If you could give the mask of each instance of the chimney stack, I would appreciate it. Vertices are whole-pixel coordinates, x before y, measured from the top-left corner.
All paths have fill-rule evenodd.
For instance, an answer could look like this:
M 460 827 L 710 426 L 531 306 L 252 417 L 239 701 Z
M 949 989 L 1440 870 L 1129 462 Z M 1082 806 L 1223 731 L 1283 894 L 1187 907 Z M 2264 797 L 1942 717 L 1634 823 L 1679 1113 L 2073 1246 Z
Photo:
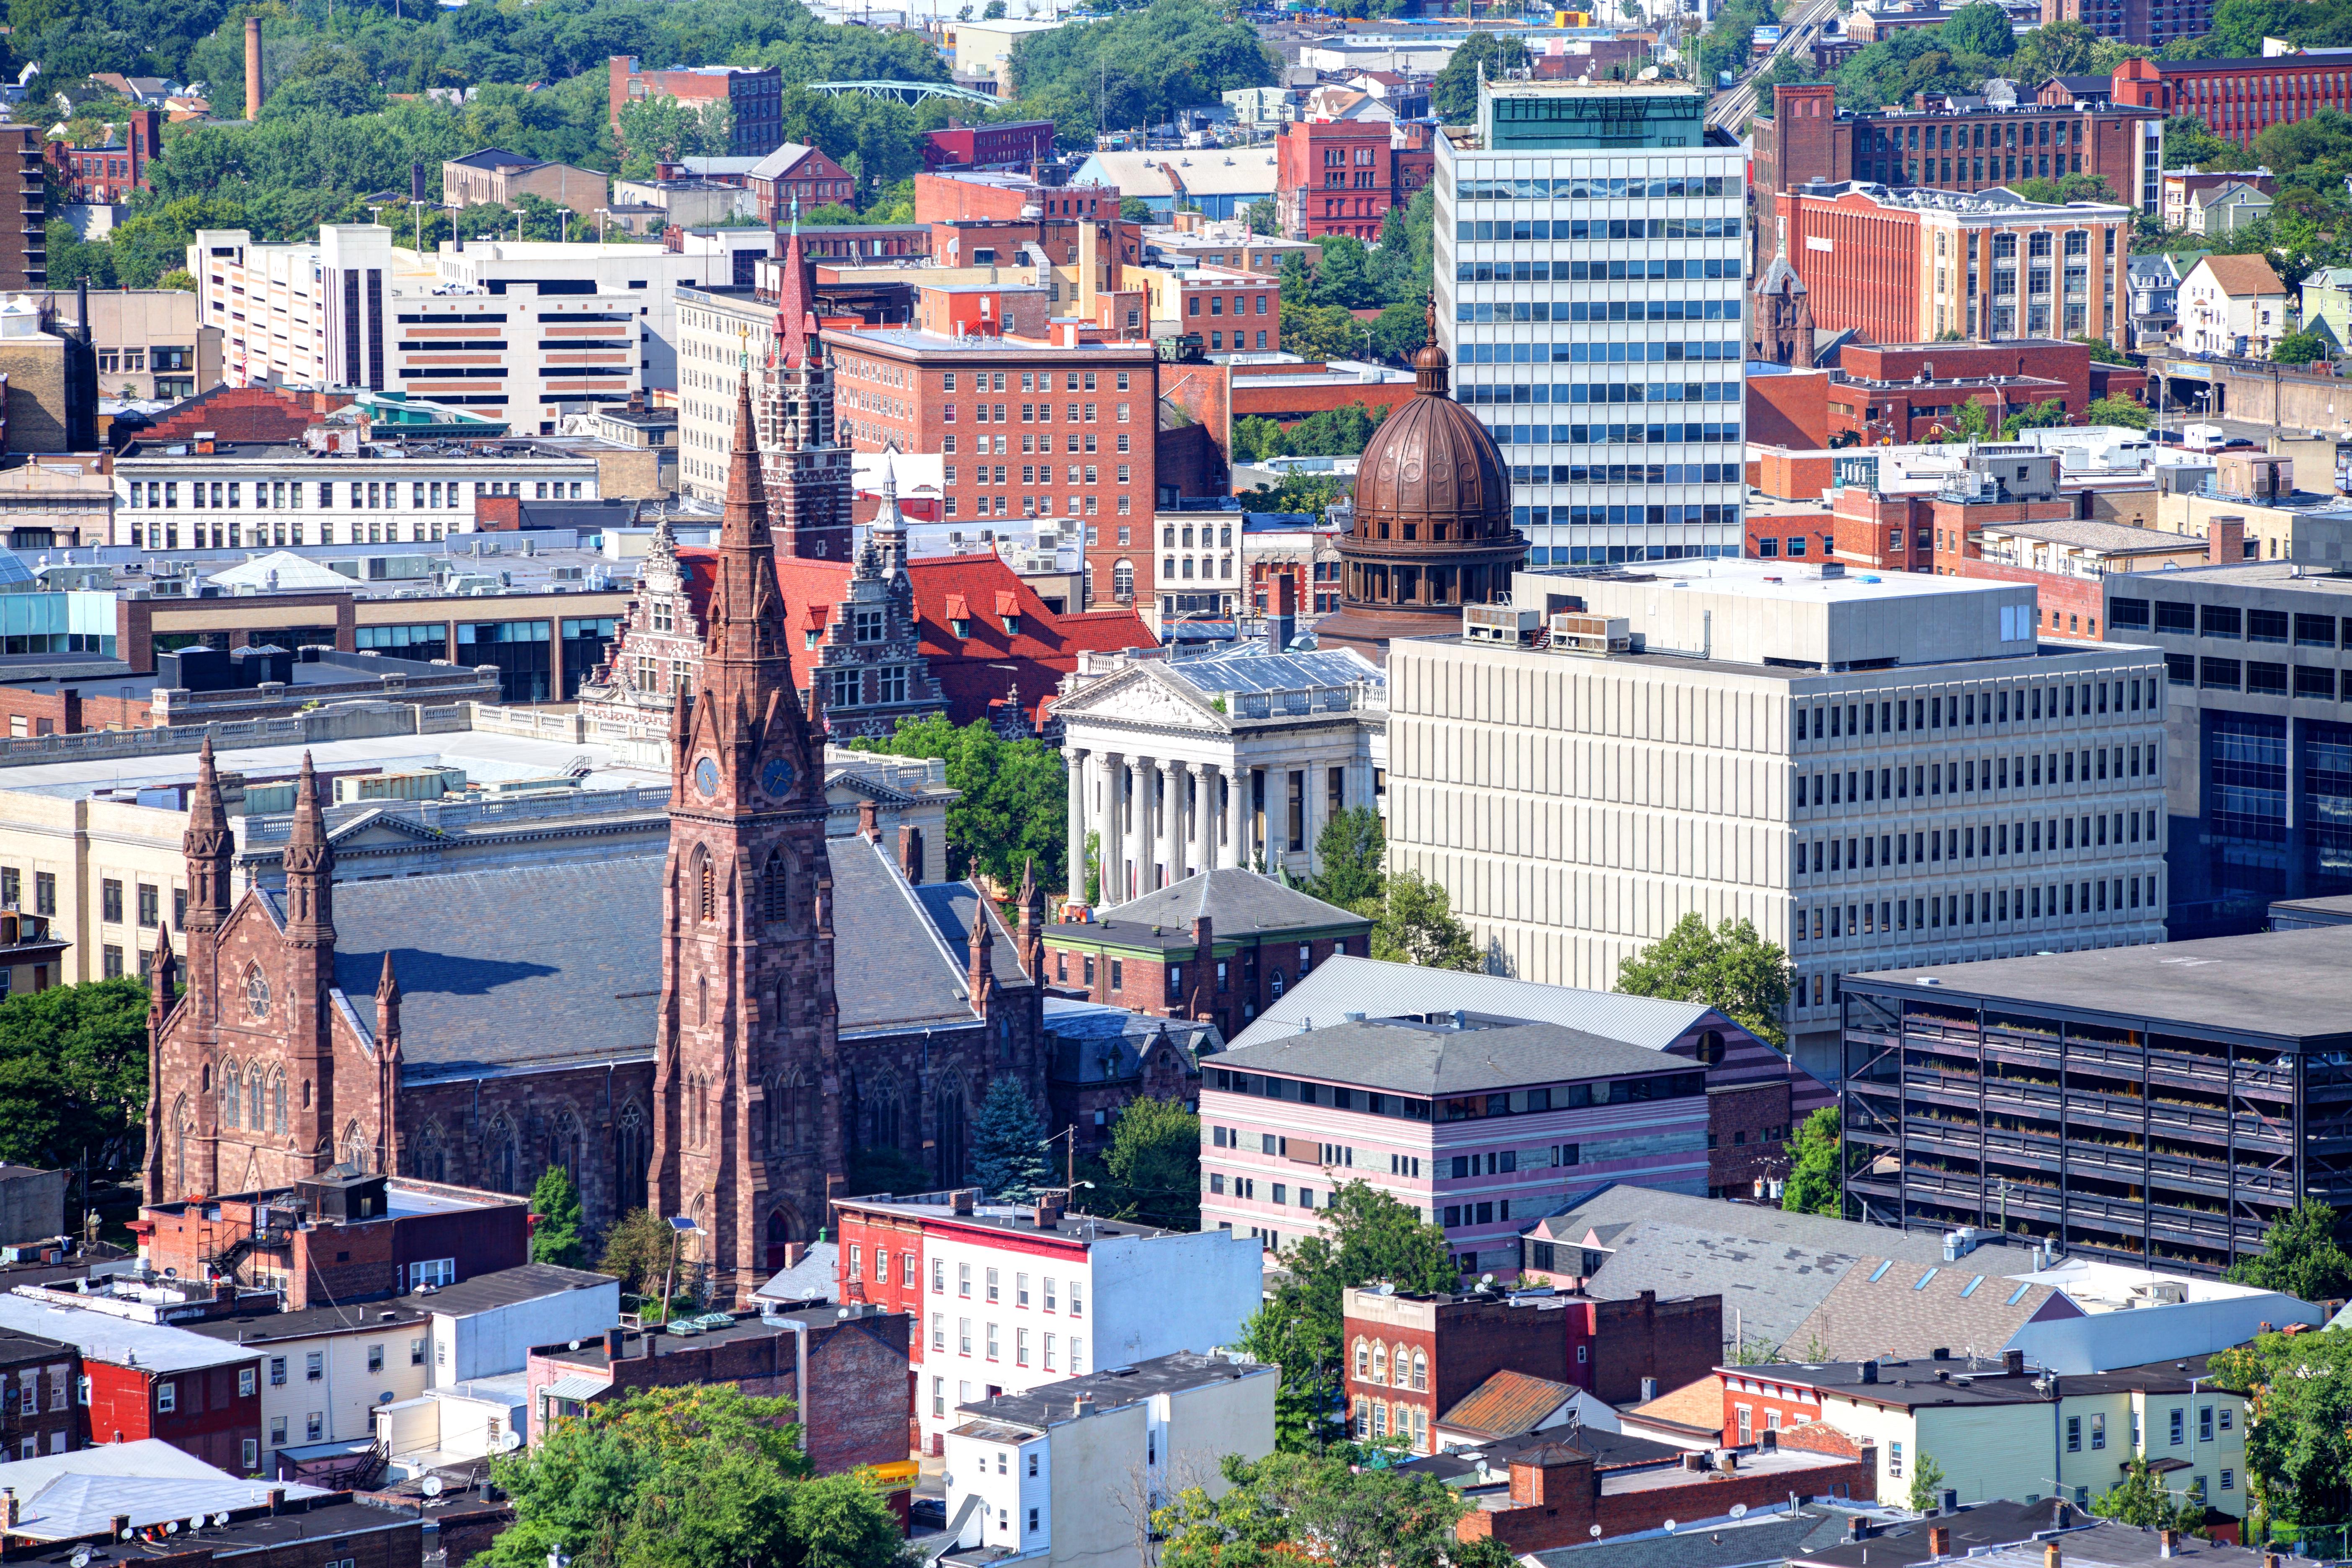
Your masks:
M 123 1515 L 111 1516 L 110 1526 L 110 1532 L 115 1539 L 120 1540 L 128 1533 L 131 1528 L 131 1516 Z
M 1864 1361 L 1860 1366 L 1860 1382 L 1866 1385 L 1877 1384 L 1878 1378 L 1878 1364 L 1874 1359 Z
M 1070 1194 L 1066 1189 L 1044 1189 L 1037 1194 L 1034 1207 L 1034 1217 L 1036 1227 L 1041 1231 L 1054 1228 L 1062 1217 Z
M 1297 608 L 1295 585 L 1286 572 L 1276 571 L 1269 582 L 1269 609 L 1266 626 L 1267 652 L 1278 654 L 1286 651 L 1297 632 Z
M 2025 1370 L 2024 1355 L 2021 1349 L 2011 1348 L 2002 1352 L 2003 1371 L 2006 1375 L 2022 1375 Z
M 21 1521 L 21 1505 L 16 1490 L 13 1488 L 0 1489 L 0 1530 L 12 1530 Z
M 870 795 L 860 799 L 858 808 L 858 837 L 878 845 L 880 837 L 877 804 Z
M 2209 562 L 2217 564 L 2236 564 L 2246 559 L 2244 545 L 2245 518 L 2236 514 L 2212 516 L 2208 524 Z
M 901 871 L 910 884 L 919 884 L 922 879 L 922 857 L 919 830 L 903 822 L 898 830 L 898 855 Z
M 2059 1544 L 2053 1541 L 2045 1544 L 2044 1562 L 2044 1568 L 2062 1568 L 2063 1558 Z
M 609 1363 L 616 1363 L 624 1358 L 625 1340 L 625 1331 L 618 1326 L 607 1328 L 604 1333 L 605 1349 Z
M 1950 1554 L 1950 1528 L 1947 1525 L 1934 1525 L 1929 1528 L 1929 1549 L 1932 1557 L 1941 1560 Z
M 245 61 L 246 120 L 257 121 L 263 103 L 261 21 L 258 16 L 251 16 L 245 20 Z
M 2178 1531 L 2168 1528 L 2159 1531 L 2159 1556 L 2168 1559 L 2175 1555 L 2178 1540 Z

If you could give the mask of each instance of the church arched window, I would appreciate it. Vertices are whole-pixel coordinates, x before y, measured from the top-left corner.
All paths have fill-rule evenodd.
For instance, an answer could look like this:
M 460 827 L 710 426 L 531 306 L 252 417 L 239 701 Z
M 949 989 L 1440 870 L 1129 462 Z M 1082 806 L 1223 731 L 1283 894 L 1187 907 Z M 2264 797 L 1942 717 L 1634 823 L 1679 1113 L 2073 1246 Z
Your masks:
M 787 918 L 789 904 L 789 879 L 786 855 L 780 849 L 772 852 L 767 858 L 761 878 L 762 913 L 768 921 L 781 921 Z
M 707 976 L 697 976 L 697 1007 L 696 1021 L 698 1026 L 709 1022 L 709 981 Z
M 358 1121 L 354 1119 L 345 1129 L 341 1150 L 341 1161 L 363 1174 L 372 1169 L 373 1150 L 371 1142 Z
M 173 1133 L 173 1157 L 171 1191 L 165 1196 L 173 1199 L 184 1197 L 187 1192 L 189 1142 L 194 1134 L 194 1119 L 186 1096 L 183 1095 L 174 1101 L 170 1122 Z
M 692 862 L 698 918 L 706 921 L 715 920 L 717 913 L 716 872 L 707 848 L 698 847 Z
M 517 1192 L 515 1130 L 502 1110 L 494 1117 L 485 1134 L 483 1153 L 484 1166 L 484 1184 L 491 1190 L 509 1194 Z
M 625 1104 L 618 1121 L 615 1143 L 618 1206 L 622 1212 L 646 1207 L 649 1153 L 647 1121 L 644 1110 L 634 1099 Z
M 551 1142 L 550 1165 L 562 1168 L 577 1191 L 582 1181 L 582 1126 L 575 1113 L 567 1107 L 557 1117 Z
M 428 1121 L 418 1135 L 411 1158 L 412 1174 L 418 1179 L 432 1182 L 440 1182 L 446 1179 L 446 1157 L 440 1128 L 437 1122 Z
M 219 1079 L 219 1123 L 223 1129 L 237 1129 L 240 1125 L 242 1077 L 236 1063 L 231 1062 L 223 1065 Z
M 900 1147 L 901 1127 L 899 1091 L 895 1078 L 886 1071 L 877 1074 L 870 1081 L 861 1086 L 861 1142 L 865 1147 L 892 1149 Z
M 248 1075 L 247 1092 L 248 1111 L 247 1125 L 254 1131 L 260 1131 L 268 1128 L 266 1098 L 267 1083 L 260 1065 L 256 1063 Z
M 287 1080 L 283 1068 L 273 1071 L 270 1084 L 272 1114 L 270 1130 L 277 1134 L 285 1134 L 289 1129 Z
M 940 1181 L 950 1187 L 962 1182 L 967 1154 L 967 1123 L 963 1085 L 959 1076 L 950 1075 L 939 1090 L 936 1101 L 936 1144 L 938 1152 Z

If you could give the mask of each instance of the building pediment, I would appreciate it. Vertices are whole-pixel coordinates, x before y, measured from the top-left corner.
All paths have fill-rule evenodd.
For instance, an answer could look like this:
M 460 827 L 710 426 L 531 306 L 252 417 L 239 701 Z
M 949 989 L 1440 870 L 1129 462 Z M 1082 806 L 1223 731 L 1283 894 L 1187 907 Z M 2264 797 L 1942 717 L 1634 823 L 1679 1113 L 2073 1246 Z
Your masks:
M 382 847 L 403 847 L 414 843 L 441 841 L 447 837 L 436 829 L 401 816 L 390 811 L 382 809 L 362 813 L 331 831 L 328 838 L 339 853 Z
M 1232 729 L 1228 716 L 1219 712 L 1201 694 L 1169 678 L 1155 666 L 1146 664 L 1112 675 L 1055 704 L 1055 711 L 1066 727 L 1074 721 L 1092 721 L 1164 729 L 1172 728 L 1226 734 Z

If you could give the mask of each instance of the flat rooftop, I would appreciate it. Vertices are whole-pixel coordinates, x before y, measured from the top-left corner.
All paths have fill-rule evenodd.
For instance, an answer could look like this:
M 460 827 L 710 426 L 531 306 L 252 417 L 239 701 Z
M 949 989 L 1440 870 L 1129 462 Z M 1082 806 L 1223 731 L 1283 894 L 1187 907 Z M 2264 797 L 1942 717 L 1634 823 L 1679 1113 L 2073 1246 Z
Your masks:
M 620 762 L 608 745 L 457 731 L 439 737 L 396 735 L 218 751 L 215 761 L 220 773 L 240 773 L 251 779 L 294 778 L 308 750 L 320 773 L 399 772 L 446 764 L 464 768 L 470 782 L 520 781 L 563 773 L 576 758 L 587 758 L 590 769 L 583 788 L 611 789 L 668 785 L 667 776 Z M 192 748 L 164 754 L 71 756 L 0 766 L 0 791 L 20 791 L 64 799 L 86 798 L 100 790 L 194 784 L 199 758 Z
M 1917 999 L 2042 1009 L 2056 1015 L 2114 1016 L 2155 1032 L 2192 1032 L 2216 1038 L 2256 1040 L 2310 1050 L 2352 1042 L 2352 927 L 2320 928 L 1940 965 L 1889 969 L 1845 977 L 1847 987 L 1890 988 Z
M 1234 1048 L 1210 1058 L 1204 1067 L 1292 1076 L 1388 1092 L 1427 1098 L 1495 1091 L 1516 1086 L 1702 1071 L 1696 1062 L 1632 1043 L 1549 1023 L 1469 1017 L 1463 1027 L 1400 1018 L 1351 1021 Z
M 2287 588 L 2303 592 L 2352 596 L 2352 572 L 2325 572 L 2282 559 L 2185 567 L 2147 578 L 2136 585 L 2128 579 L 2117 584 L 2117 591 L 2156 595 L 2163 586 L 2177 582 L 2193 583 L 2201 587 L 2240 587 L 2251 589 Z M 2346 515 L 2319 513 L 2307 515 Z
M 1137 360 L 1156 359 L 1157 349 L 1148 342 L 1091 342 L 1066 345 L 1037 340 L 996 337 L 959 339 L 907 328 L 879 328 L 851 331 L 829 330 L 823 334 L 826 342 L 839 348 L 857 348 L 1002 357 L 1009 360 L 1066 356 L 1075 360 L 1117 356 Z M 1149 396 L 1149 388 L 1142 388 L 1132 395 Z
M 1076 1418 L 1076 1401 L 1084 1395 L 1093 1397 L 1095 1414 L 1136 1404 L 1151 1397 L 1276 1371 L 1272 1366 L 1230 1360 L 1223 1356 L 1183 1351 L 1049 1384 L 1026 1391 L 958 1405 L 958 1413 L 973 1419 L 959 1431 L 976 1436 L 1010 1435 L 1013 1441 L 1033 1434 L 1055 1421 Z M 975 1426 L 994 1429 L 985 1433 L 970 1431 Z
M 1648 570 L 1621 569 L 1602 573 L 1526 566 L 1512 574 L 1516 579 L 1541 578 L 1558 580 L 1561 592 L 1572 593 L 1575 582 L 1634 583 L 1648 582 L 1704 593 L 1770 603 L 1833 605 L 1908 599 L 1937 600 L 2004 591 L 2013 594 L 2020 584 L 1917 573 L 1848 571 L 1825 577 L 1816 564 L 1709 558 L 1689 562 L 1645 563 Z
M 2156 529 L 2084 519 L 2011 523 L 1989 522 L 1979 525 L 1985 533 L 2059 544 L 2111 553 L 2138 552 L 2179 552 L 2205 548 L 2206 542 L 2196 536 Z
M 957 1213 L 945 1193 L 900 1197 L 887 1193 L 838 1200 L 866 1209 L 928 1223 L 977 1227 L 1082 1242 L 1124 1238 L 1148 1238 L 1180 1234 L 1157 1227 L 1070 1212 L 1040 1226 L 1034 1207 L 978 1204 L 971 1213 Z

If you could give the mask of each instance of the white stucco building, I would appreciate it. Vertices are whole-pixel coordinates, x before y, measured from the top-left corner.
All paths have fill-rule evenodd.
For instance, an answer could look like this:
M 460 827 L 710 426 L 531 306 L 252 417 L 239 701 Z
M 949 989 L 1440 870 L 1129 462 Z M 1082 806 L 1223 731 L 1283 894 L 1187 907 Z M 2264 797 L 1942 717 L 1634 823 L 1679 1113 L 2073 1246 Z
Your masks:
M 1841 974 L 1891 967 L 2164 941 L 2163 665 L 2154 651 L 2106 643 L 2038 643 L 2032 587 L 1916 574 L 1845 574 L 1839 565 L 1718 561 L 1649 572 L 1517 574 L 1511 605 L 1473 610 L 1463 638 L 1398 641 L 1390 650 L 1390 868 L 1419 871 L 1448 889 L 1454 912 L 1522 979 L 1610 990 L 1622 961 L 1666 934 L 1685 913 L 1749 921 L 1794 964 L 1790 1032 L 1800 1064 L 1835 1082 Z
M 1165 653 L 1084 655 L 1053 709 L 1062 724 L 1070 789 L 1070 889 L 1084 888 L 1088 845 L 1104 875 L 1099 902 L 1114 905 L 1207 868 L 1286 865 L 1296 875 L 1318 869 L 1316 845 L 1323 825 L 1341 809 L 1380 805 L 1386 765 L 1386 683 L 1381 670 L 1350 650 L 1273 653 L 1261 643 L 1211 657 L 1171 659 Z
M 1005 1560 L 1097 1568 L 1147 1568 L 1150 1511 L 1195 1486 L 1215 1498 L 1229 1489 L 1219 1464 L 1228 1453 L 1255 1460 L 1273 1452 L 1278 1368 L 1235 1355 L 1177 1352 L 962 1405 L 946 1439 L 947 1510 L 958 1548 L 1003 1552 Z

